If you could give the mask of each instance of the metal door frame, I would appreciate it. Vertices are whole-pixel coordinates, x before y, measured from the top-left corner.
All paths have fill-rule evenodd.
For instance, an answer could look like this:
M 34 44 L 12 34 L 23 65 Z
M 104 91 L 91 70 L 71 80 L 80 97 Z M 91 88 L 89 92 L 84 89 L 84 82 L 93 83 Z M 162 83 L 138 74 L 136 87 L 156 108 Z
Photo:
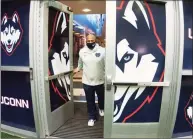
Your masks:
M 115 64 L 110 64 L 115 62 L 115 57 L 116 35 L 116 1 L 106 1 L 106 16 L 107 20 L 106 31 L 106 46 L 107 44 L 106 51 L 106 78 L 105 85 L 106 83 L 105 90 L 105 106 L 104 129 L 104 138 L 144 138 L 171 137 L 173 132 L 177 110 L 180 91 L 181 78 L 183 57 L 183 51 L 184 29 L 183 12 L 182 1 L 176 1 L 156 0 L 152 0 L 152 2 L 164 2 L 166 10 L 166 53 L 170 52 L 170 55 L 166 55 L 165 60 L 165 69 L 164 82 L 170 81 L 170 88 L 163 88 L 162 103 L 160 111 L 160 119 L 158 123 L 123 123 L 125 124 L 117 123 L 113 123 L 114 99 L 114 87 L 109 91 L 108 83 L 112 82 L 115 72 Z M 177 58 L 176 61 L 179 61 L 179 63 L 175 62 L 170 63 L 173 59 L 173 56 Z M 166 101 L 170 102 L 169 104 L 164 102 Z M 168 109 L 164 109 L 168 106 L 169 105 Z
M 73 68 L 73 40 L 72 36 L 73 36 L 72 32 L 73 24 L 73 13 L 69 11 L 67 6 L 57 1 L 42 1 L 40 7 L 40 27 L 41 31 L 39 32 L 40 34 L 40 46 L 41 48 L 39 49 L 40 57 L 38 57 L 40 64 L 39 66 L 42 66 L 41 71 L 41 76 L 39 72 L 39 74 L 41 79 L 39 79 L 41 83 L 40 85 L 39 83 L 39 92 L 41 89 L 41 96 L 39 96 L 40 101 L 44 102 L 43 103 L 39 102 L 44 105 L 40 108 L 41 112 L 40 112 L 42 120 L 42 128 L 43 128 L 45 132 L 45 136 L 49 136 L 52 132 L 59 128 L 57 125 L 62 122 L 59 120 L 64 119 L 64 118 L 62 114 L 63 113 L 62 109 L 64 109 L 64 107 L 69 107 L 69 108 L 74 110 L 73 99 L 73 88 L 72 73 L 70 79 L 71 80 L 70 84 L 71 94 L 71 100 L 58 108 L 52 112 L 51 111 L 50 101 L 49 88 L 49 84 L 48 80 L 50 80 L 59 76 L 64 76 L 64 73 L 62 73 L 52 77 L 48 77 L 48 62 L 44 62 L 49 60 L 48 59 L 48 25 L 49 7 L 52 7 L 60 11 L 62 11 L 69 14 L 70 18 L 69 19 L 69 38 L 70 64 L 70 69 L 72 72 Z M 45 108 L 44 109 L 44 110 L 41 109 Z

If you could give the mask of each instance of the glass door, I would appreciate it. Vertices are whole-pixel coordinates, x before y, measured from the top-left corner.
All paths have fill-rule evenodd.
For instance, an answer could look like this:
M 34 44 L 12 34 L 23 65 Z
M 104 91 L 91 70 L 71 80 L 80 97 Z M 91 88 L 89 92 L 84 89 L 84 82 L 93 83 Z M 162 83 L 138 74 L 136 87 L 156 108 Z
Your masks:
M 74 108 L 73 97 L 72 93 L 73 89 L 72 73 L 73 67 L 73 56 L 72 51 L 73 47 L 72 40 L 72 21 L 73 15 L 69 8 L 65 5 L 59 2 L 55 2 L 45 2 L 43 10 L 44 10 L 43 14 L 44 19 L 43 23 L 44 27 L 44 46 L 43 44 L 44 50 L 44 69 L 45 83 L 44 81 L 45 89 L 46 111 L 48 131 L 47 134 L 49 135 L 51 134 L 68 120 L 73 117 L 74 113 Z
M 179 33 L 180 28 L 176 28 L 180 21 L 176 15 L 178 11 L 177 2 L 171 1 L 126 1 L 107 1 L 107 12 L 106 39 L 107 43 L 106 52 L 106 75 L 105 112 L 104 137 L 131 138 L 144 138 L 171 137 L 177 108 L 176 105 L 177 100 L 176 97 L 180 94 L 176 90 L 178 87 L 181 64 L 182 57 L 180 51 L 183 45 L 179 44 L 175 35 Z

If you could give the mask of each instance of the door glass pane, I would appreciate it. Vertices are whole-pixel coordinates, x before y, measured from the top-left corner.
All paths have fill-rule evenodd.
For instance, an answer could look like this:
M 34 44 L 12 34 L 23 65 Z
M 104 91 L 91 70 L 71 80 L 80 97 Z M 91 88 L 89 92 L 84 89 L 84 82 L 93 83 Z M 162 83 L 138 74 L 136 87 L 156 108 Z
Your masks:
M 69 14 L 62 12 L 58 11 L 55 9 L 51 7 L 49 7 L 49 19 L 48 23 L 49 27 L 48 36 L 49 40 L 48 45 L 48 52 L 49 72 L 49 76 L 51 75 L 55 75 L 60 73 L 69 71 L 70 69 L 69 48 Z M 52 111 L 64 104 L 71 99 L 70 92 L 70 76 L 67 75 L 57 79 L 50 81 L 49 84 L 50 93 L 51 111 Z
M 192 59 L 193 55 L 192 47 L 193 34 L 192 27 L 193 21 L 192 23 L 192 18 L 193 8 L 192 10 L 193 2 L 191 1 L 183 1 L 183 5 L 184 19 L 184 52 L 183 65 L 183 69 L 186 70 L 192 70 L 193 68 L 193 63 Z
M 1 50 L 0 55 L 1 65 L 4 66 L 29 66 L 29 24 L 30 6 L 30 2 L 29 0 L 21 1 L 16 1 L 10 0 L 12 1 L 2 1 L 1 4 L 2 4 L 1 9 Z
M 30 81 L 30 74 L 29 72 L 25 72 L 5 71 L 1 71 L 1 86 L 2 84 L 1 93 L 1 123 L 6 125 L 20 129 L 27 130 L 34 132 L 35 132 L 35 126 L 33 108 L 32 99 L 32 95 Z
M 165 58 L 166 22 L 165 4 L 155 3 L 149 3 L 141 1 L 117 1 L 116 26 L 116 58 L 115 81 L 126 82 L 159 82 L 163 81 L 164 77 Z M 163 87 L 144 87 L 122 86 L 115 86 L 114 111 L 114 122 L 158 122 L 160 113 L 161 104 Z
M 192 117 L 193 99 L 193 86 L 192 84 L 193 80 L 193 76 L 184 76 L 182 77 L 181 88 L 179 101 L 178 108 L 178 110 L 175 125 L 173 133 L 174 133 L 174 137 L 175 136 L 181 135 L 178 133 L 182 133 L 180 134 L 191 132 L 193 129 Z

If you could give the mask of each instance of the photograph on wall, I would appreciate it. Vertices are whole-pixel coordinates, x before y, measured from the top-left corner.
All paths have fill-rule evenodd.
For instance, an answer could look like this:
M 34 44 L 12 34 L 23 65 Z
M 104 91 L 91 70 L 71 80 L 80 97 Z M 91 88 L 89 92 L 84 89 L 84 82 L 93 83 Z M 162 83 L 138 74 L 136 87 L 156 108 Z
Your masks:
M 69 47 L 69 14 L 68 14 L 64 12 L 57 11 L 56 9 L 49 7 L 49 19 L 48 23 L 49 27 L 48 36 L 49 34 L 48 41 L 48 52 L 49 72 L 49 76 L 55 75 L 63 72 L 67 72 L 70 71 Z M 51 105 L 51 111 L 53 111 L 61 106 L 70 100 L 71 100 L 70 89 L 70 75 L 66 75 L 59 78 L 51 80 L 49 82 L 50 99 Z
M 162 82 L 164 78 L 165 58 L 166 25 L 166 21 L 165 4 L 159 4 L 149 3 L 145 1 L 117 1 L 116 16 L 116 38 L 115 63 L 116 67 L 115 72 L 115 80 L 122 82 Z M 115 86 L 114 107 L 114 114 L 113 123 L 126 123 L 155 122 L 159 122 L 160 110 L 161 106 L 162 96 L 163 87 L 145 87 L 123 86 Z
M 96 37 L 96 43 L 98 43 L 101 47 L 105 47 L 105 14 L 75 14 L 73 18 L 73 60 L 73 66 L 75 69 L 78 65 L 79 52 L 81 48 L 85 47 L 86 43 L 86 36 L 89 34 L 94 34 Z M 74 85 L 73 88 L 74 86 L 73 92 L 74 90 L 74 100 L 83 101 L 85 101 L 85 95 L 82 84 L 82 71 L 76 73 L 73 78 Z M 95 99 L 97 102 L 97 97 Z
M 22 1 L 18 2 L 14 1 L 4 1 L 2 2 L 1 11 L 1 65 L 4 66 L 29 66 L 29 22 L 30 2 L 31 1 L 27 0 L 26 1 Z M 21 57 L 22 54 L 22 59 Z
M 76 28 L 74 28 L 76 32 L 77 29 L 81 29 L 85 30 L 89 29 L 91 33 L 93 33 L 97 36 L 101 36 L 102 34 L 103 27 L 105 22 L 105 14 L 75 14 L 73 18 L 74 23 L 75 27 Z M 81 27 L 83 28 L 80 28 Z

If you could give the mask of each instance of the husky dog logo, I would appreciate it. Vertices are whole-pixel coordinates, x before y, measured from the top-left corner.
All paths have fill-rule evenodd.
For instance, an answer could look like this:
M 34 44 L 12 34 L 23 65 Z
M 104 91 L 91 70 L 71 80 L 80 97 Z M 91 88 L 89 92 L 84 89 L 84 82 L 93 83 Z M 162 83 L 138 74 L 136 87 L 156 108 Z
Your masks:
M 162 47 L 161 41 L 157 33 L 153 15 L 151 11 L 150 7 L 146 1 L 140 1 L 136 0 L 134 1 L 122 1 L 117 9 L 117 33 L 116 37 L 117 41 L 116 52 L 116 63 L 115 80 L 123 82 L 145 82 L 162 81 L 164 76 L 164 69 L 165 53 Z M 150 103 L 158 91 L 158 87 L 153 88 L 145 87 L 123 86 L 115 86 L 114 109 L 114 115 L 113 122 L 125 122 L 139 112 L 142 107 L 147 103 Z M 126 116 L 121 116 L 124 112 Z M 124 109 L 127 107 L 126 111 Z
M 50 62 L 49 69 L 49 74 L 51 75 L 58 74 L 64 72 L 66 72 L 70 70 L 69 50 L 69 44 L 68 46 L 69 38 L 69 28 L 67 24 L 66 14 L 63 12 L 57 12 L 54 23 L 53 27 L 52 34 L 49 46 L 49 64 Z M 70 92 L 70 79 L 68 75 L 57 78 L 57 81 L 51 81 L 52 88 L 54 89 L 55 93 L 56 93 L 60 96 L 61 100 L 62 98 L 65 102 L 71 99 Z
M 16 12 L 15 11 L 11 18 L 8 17 L 6 13 L 4 15 L 1 21 L 1 45 L 2 47 L 5 51 L 8 56 L 11 56 L 19 44 L 20 44 L 23 33 L 23 30 L 20 23 L 20 19 L 18 13 Z
M 100 57 L 101 54 L 100 53 L 96 53 L 95 55 L 96 57 Z
M 193 91 L 188 102 L 184 109 L 185 117 L 186 121 L 189 123 L 192 128 L 193 128 L 192 118 L 193 116 L 193 110 L 192 112 L 193 106 Z

